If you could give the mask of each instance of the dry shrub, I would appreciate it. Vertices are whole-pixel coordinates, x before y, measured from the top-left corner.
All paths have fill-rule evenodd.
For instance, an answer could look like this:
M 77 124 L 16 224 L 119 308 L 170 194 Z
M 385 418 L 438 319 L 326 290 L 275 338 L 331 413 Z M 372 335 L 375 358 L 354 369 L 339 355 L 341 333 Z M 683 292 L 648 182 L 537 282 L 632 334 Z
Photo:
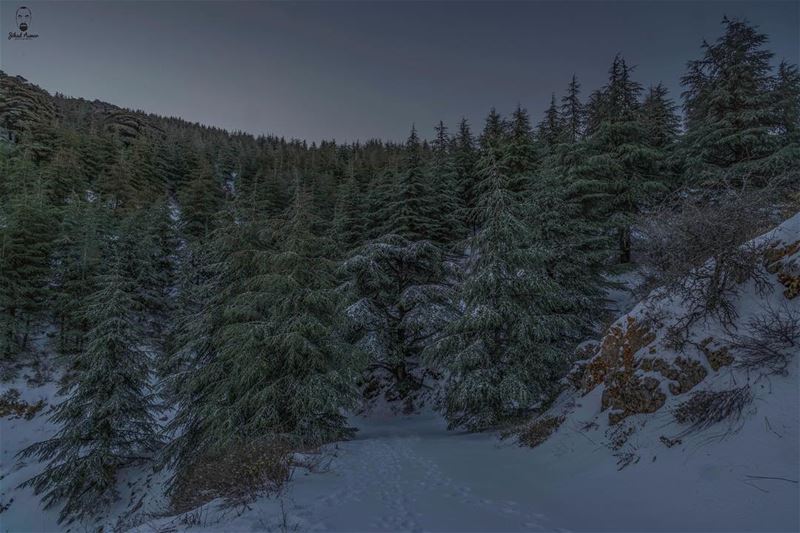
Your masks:
M 676 421 L 681 424 L 689 424 L 688 428 L 681 433 L 678 437 L 703 430 L 723 421 L 729 421 L 729 431 L 731 431 L 742 421 L 744 409 L 754 400 L 749 384 L 741 387 L 722 391 L 700 391 L 693 393 L 689 400 L 680 404 L 673 412 Z
M 36 416 L 44 407 L 46 403 L 43 399 L 33 404 L 20 400 L 20 392 L 16 389 L 11 388 L 0 396 L 0 418 L 6 417 L 23 418 L 26 420 L 30 420 Z
M 767 192 L 747 193 L 724 191 L 712 197 L 695 196 L 685 193 L 650 213 L 639 228 L 641 259 L 647 273 L 646 290 L 659 286 L 664 287 L 666 295 L 680 297 L 687 309 L 687 314 L 677 328 L 683 331 L 698 320 L 713 316 L 726 326 L 732 325 L 737 318 L 734 304 L 742 283 L 753 279 L 761 288 L 767 285 L 762 263 L 767 242 L 754 243 L 750 241 L 775 225 L 778 221 L 771 206 L 775 199 Z
M 737 356 L 735 367 L 758 370 L 763 370 L 770 374 L 785 374 L 788 366 L 792 359 L 800 350 L 800 312 L 783 305 L 780 309 L 771 308 L 749 320 L 745 334 L 731 334 L 730 347 Z
M 519 442 L 523 445 L 535 447 L 546 441 L 561 425 L 565 421 L 565 416 L 546 416 L 536 420 L 522 430 L 519 436 Z
M 293 469 L 291 460 L 293 449 L 287 440 L 278 437 L 230 446 L 222 452 L 203 456 L 178 476 L 171 494 L 174 511 L 180 513 L 196 508 L 217 498 L 222 498 L 230 505 L 236 505 L 254 501 L 260 494 L 278 492 L 291 477 Z

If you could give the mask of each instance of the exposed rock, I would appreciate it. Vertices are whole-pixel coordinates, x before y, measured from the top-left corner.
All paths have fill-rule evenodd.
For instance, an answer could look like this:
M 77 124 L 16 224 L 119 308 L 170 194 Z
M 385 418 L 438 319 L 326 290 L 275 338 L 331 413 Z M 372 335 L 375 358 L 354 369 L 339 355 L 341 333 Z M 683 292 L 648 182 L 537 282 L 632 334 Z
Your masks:
M 621 325 L 616 324 L 611 327 L 603 338 L 597 354 L 588 364 L 582 379 L 582 388 L 584 393 L 588 393 L 601 383 L 608 383 L 607 379 L 611 373 L 632 373 L 635 369 L 635 360 L 634 356 L 639 350 L 653 342 L 656 336 L 645 324 L 638 323 L 634 317 L 628 316 L 625 330 Z
M 589 363 L 589 359 L 595 355 L 600 345 L 598 341 L 588 341 L 583 343 L 576 349 L 575 356 L 575 362 L 565 378 L 566 382 L 576 389 L 582 388 L 583 380 L 587 367 Z
M 674 395 L 678 395 L 686 392 L 692 389 L 706 377 L 707 371 L 700 362 L 681 357 L 677 357 L 672 365 L 662 359 L 656 358 L 648 358 L 640 360 L 639 367 L 643 370 L 649 372 L 657 372 L 666 378 L 674 382 L 669 384 L 669 390 Z
M 617 373 L 603 392 L 601 403 L 603 409 L 614 408 L 608 414 L 610 424 L 617 424 L 625 418 L 634 414 L 649 413 L 654 412 L 663 406 L 666 400 L 666 395 L 660 390 L 660 382 L 652 376 L 641 377 L 634 374 L 627 375 L 623 373 Z
M 765 265 L 768 271 L 777 275 L 778 280 L 785 288 L 784 295 L 788 300 L 797 297 L 800 293 L 800 254 L 800 240 L 784 246 L 770 246 L 765 253 Z

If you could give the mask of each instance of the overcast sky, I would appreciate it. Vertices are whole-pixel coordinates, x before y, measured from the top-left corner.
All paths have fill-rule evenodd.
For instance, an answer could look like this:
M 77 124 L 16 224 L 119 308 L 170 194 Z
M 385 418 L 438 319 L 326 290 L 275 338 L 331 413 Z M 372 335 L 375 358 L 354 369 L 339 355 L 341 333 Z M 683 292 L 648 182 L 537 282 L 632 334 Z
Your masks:
M 663 80 L 677 99 L 686 61 L 700 56 L 702 39 L 714 40 L 720 35 L 722 15 L 745 17 L 770 36 L 770 47 L 777 57 L 799 62 L 800 1 L 745 1 L 491 2 L 124 2 L 4 1 L 0 4 L 0 67 L 9 74 L 22 76 L 48 90 L 253 133 L 269 133 L 312 140 L 329 139 L 346 140 L 374 138 L 403 139 L 414 122 L 424 136 L 431 136 L 433 124 L 441 119 L 453 126 L 464 115 L 479 129 L 491 105 L 506 114 L 521 102 L 538 122 L 552 92 L 561 93 L 574 72 L 583 85 L 584 96 L 603 83 L 613 56 L 619 51 L 636 67 L 635 78 L 646 86 Z M 33 12 L 29 32 L 40 36 L 28 41 L 7 40 L 8 32 L 17 31 L 15 12 L 23 4 Z

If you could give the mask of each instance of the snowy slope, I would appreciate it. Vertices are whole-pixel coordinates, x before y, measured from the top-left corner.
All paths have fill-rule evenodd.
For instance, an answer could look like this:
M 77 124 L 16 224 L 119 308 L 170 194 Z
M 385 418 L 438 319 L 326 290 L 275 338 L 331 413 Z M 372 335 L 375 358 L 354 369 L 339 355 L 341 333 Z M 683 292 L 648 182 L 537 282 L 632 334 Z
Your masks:
M 248 506 L 225 509 L 218 500 L 180 516 L 167 516 L 167 502 L 162 493 L 163 475 L 144 467 L 126 473 L 119 486 L 121 499 L 106 523 L 106 530 L 162 531 L 532 531 L 552 530 L 603 531 L 796 531 L 800 528 L 798 478 L 800 400 L 797 353 L 785 374 L 765 376 L 732 367 L 720 354 L 728 335 L 714 320 L 694 325 L 690 336 L 695 345 L 681 353 L 668 347 L 667 330 L 682 315 L 680 302 L 650 298 L 619 319 L 600 343 L 583 348 L 590 357 L 581 367 L 583 374 L 533 426 L 550 416 L 562 421 L 555 432 L 534 448 L 519 445 L 515 438 L 499 439 L 497 435 L 450 432 L 439 416 L 430 412 L 405 417 L 382 411 L 351 418 L 360 431 L 354 440 L 328 446 L 316 460 L 314 469 L 298 468 L 283 495 L 262 498 Z M 59 531 L 54 510 L 42 511 L 30 490 L 14 487 L 39 469 L 35 462 L 14 460 L 15 451 L 53 432 L 46 420 L 47 407 L 32 419 L 1 418 L 0 505 L 12 504 L 0 514 L 0 531 Z M 791 252 L 791 244 L 800 241 L 800 213 L 765 238 L 776 240 L 783 254 L 775 254 L 767 291 L 746 284 L 736 303 L 741 325 L 769 307 L 800 310 L 800 297 L 788 298 L 800 261 L 800 249 Z M 725 421 L 693 434 L 674 420 L 673 410 L 699 390 L 724 390 L 749 384 L 754 401 L 745 408 L 743 419 L 732 425 Z M 661 404 L 647 397 L 603 407 L 602 397 L 619 384 L 606 378 L 615 371 L 632 378 L 626 383 L 632 387 L 648 376 L 656 380 Z M 1 392 L 15 386 L 28 404 L 43 398 L 51 405 L 58 402 L 53 383 L 33 389 L 21 380 L 3 385 Z M 625 357 L 608 358 L 614 346 Z M 667 379 L 658 369 L 677 379 Z

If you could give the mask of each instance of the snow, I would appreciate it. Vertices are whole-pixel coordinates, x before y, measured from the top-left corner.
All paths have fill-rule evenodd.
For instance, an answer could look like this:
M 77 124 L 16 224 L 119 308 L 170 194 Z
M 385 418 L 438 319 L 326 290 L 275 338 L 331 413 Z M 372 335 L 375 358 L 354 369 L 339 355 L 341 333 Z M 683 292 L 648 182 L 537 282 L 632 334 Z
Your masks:
M 796 479 L 796 474 L 785 467 L 797 459 L 796 407 L 798 403 L 796 379 L 783 379 L 760 398 L 772 407 L 768 418 L 777 434 L 764 429 L 764 413 L 750 419 L 742 430 L 744 438 L 707 442 L 708 435 L 685 440 L 682 447 L 667 448 L 661 444 L 640 450 L 642 461 L 620 471 L 609 449 L 602 445 L 602 430 L 585 433 L 577 427 L 563 427 L 557 436 L 537 449 L 523 448 L 490 434 L 448 432 L 442 419 L 431 413 L 402 417 L 366 416 L 353 421 L 361 428 L 356 439 L 330 447 L 333 459 L 325 472 L 298 472 L 284 496 L 259 500 L 248 509 L 222 509 L 217 501 L 194 513 L 202 522 L 187 531 L 550 531 L 554 530 L 595 531 L 674 531 L 679 530 L 742 531 L 797 530 L 798 485 L 786 481 L 752 479 L 747 476 L 781 476 Z M 144 524 L 134 531 L 144 532 L 173 527 L 184 530 L 185 517 L 171 517 Z M 595 398 L 585 397 L 581 414 L 590 419 Z M 651 433 L 661 433 L 660 424 L 652 424 Z
M 403 417 L 382 412 L 352 418 L 360 430 L 355 439 L 327 447 L 320 462 L 329 465 L 314 472 L 299 468 L 282 497 L 265 497 L 246 508 L 224 509 L 218 500 L 182 516 L 148 519 L 146 513 L 163 514 L 167 504 L 158 498 L 164 474 L 153 474 L 145 467 L 120 481 L 122 497 L 114 511 L 121 516 L 144 495 L 145 475 L 153 478 L 141 512 L 144 522 L 131 531 L 286 531 L 537 531 L 546 530 L 603 531 L 644 530 L 765 531 L 798 529 L 798 484 L 749 476 L 771 476 L 797 480 L 798 410 L 797 365 L 788 376 L 775 376 L 757 389 L 756 410 L 737 434 L 723 440 L 711 439 L 714 431 L 683 439 L 683 445 L 667 448 L 657 440 L 661 434 L 674 435 L 666 414 L 646 422 L 630 444 L 642 460 L 620 471 L 606 441 L 606 427 L 583 430 L 582 423 L 599 414 L 599 388 L 584 398 L 569 398 L 576 410 L 553 438 L 536 449 L 520 447 L 512 440 L 499 440 L 495 434 L 471 434 L 447 431 L 443 419 L 431 412 Z M 44 413 L 31 421 L 2 419 L 2 502 L 15 498 L 10 508 L 0 515 L 1 531 L 59 531 L 55 510 L 41 511 L 30 489 L 13 488 L 37 470 L 37 463 L 21 464 L 13 458 L 14 452 L 52 432 Z M 55 394 L 54 384 L 29 390 L 15 383 L 28 402 Z M 109 530 L 117 520 L 108 519 Z

